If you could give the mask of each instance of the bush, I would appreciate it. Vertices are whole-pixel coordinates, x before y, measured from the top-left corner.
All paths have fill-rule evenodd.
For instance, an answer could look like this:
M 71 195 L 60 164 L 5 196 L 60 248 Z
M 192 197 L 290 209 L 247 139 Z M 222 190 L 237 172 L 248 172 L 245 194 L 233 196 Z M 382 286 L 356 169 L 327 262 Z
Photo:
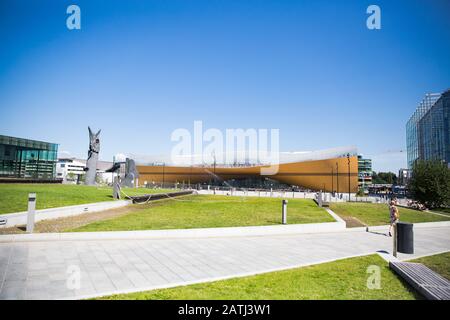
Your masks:
M 394 173 L 390 172 L 381 172 L 377 173 L 374 171 L 373 170 L 372 176 L 372 180 L 374 184 L 397 184 L 397 177 Z
M 429 208 L 436 208 L 450 205 L 450 170 L 445 163 L 438 161 L 417 161 L 413 167 L 412 176 L 409 187 L 412 197 Z
M 364 197 L 365 195 L 364 189 L 362 188 L 360 188 L 356 194 L 356 196 L 360 197 Z

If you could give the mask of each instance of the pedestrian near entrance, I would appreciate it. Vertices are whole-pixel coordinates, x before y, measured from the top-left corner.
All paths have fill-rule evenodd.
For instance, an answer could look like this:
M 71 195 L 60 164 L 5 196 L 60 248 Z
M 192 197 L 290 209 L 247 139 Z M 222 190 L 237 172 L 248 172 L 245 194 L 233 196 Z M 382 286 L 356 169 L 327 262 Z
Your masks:
M 390 216 L 390 220 L 389 235 L 391 238 L 392 234 L 392 232 L 391 234 L 393 228 L 398 221 L 399 217 L 399 213 L 398 209 L 394 200 L 392 200 L 391 199 L 389 208 Z

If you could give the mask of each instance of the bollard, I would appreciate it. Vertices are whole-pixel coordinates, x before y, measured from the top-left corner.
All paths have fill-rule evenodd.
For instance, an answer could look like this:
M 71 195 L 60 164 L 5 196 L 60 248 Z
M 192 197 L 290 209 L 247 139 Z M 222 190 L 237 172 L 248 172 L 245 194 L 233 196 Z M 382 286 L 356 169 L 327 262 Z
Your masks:
M 319 191 L 318 196 L 318 206 L 321 207 L 322 207 L 322 199 L 323 201 L 322 195 L 322 191 Z
M 282 224 L 287 224 L 287 206 L 288 200 L 282 200 Z
M 34 228 L 35 217 L 36 197 L 36 193 L 29 193 L 28 198 L 28 208 L 27 221 L 26 232 L 28 233 L 32 233 Z
M 113 181 L 113 198 L 116 199 L 120 199 L 120 185 L 119 178 L 120 177 L 116 176 Z
M 396 257 L 397 257 L 397 225 L 398 224 L 394 223 L 393 230 L 393 236 L 392 234 L 393 242 L 393 256 Z

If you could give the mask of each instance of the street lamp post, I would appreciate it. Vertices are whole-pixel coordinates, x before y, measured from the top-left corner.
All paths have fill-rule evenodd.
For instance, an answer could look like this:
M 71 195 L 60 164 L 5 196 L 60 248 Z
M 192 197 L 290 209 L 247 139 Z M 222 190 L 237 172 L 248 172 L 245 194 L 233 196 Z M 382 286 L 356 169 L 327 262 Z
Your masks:
M 350 155 L 351 154 L 347 153 L 348 167 L 348 190 L 349 202 L 350 200 Z
M 191 189 L 191 183 L 192 169 L 192 164 L 190 167 L 189 182 L 189 189 Z
M 364 173 L 361 173 L 362 181 L 362 189 L 364 193 L 365 191 L 365 177 Z
M 334 190 L 334 170 L 332 166 L 331 170 L 331 174 L 332 186 L 331 191 L 333 194 Z
M 214 151 L 213 156 L 214 161 L 213 166 L 213 182 L 215 186 L 216 184 L 216 156 Z
M 164 188 L 165 180 L 165 163 L 163 163 L 162 172 L 162 188 Z
M 337 183 L 337 192 L 339 195 L 339 177 L 338 166 L 338 162 L 336 162 L 336 167 Z

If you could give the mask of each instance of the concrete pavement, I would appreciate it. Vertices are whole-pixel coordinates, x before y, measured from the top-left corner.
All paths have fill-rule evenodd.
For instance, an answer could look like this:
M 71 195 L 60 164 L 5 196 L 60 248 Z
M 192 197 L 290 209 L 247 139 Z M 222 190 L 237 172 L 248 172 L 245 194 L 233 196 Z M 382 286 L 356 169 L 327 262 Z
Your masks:
M 21 242 L 0 243 L 0 299 L 66 299 L 98 296 L 121 292 L 139 291 L 248 275 L 319 263 L 347 257 L 368 254 L 381 250 L 391 252 L 393 240 L 378 232 L 352 231 L 346 232 L 287 235 L 230 237 L 216 238 L 187 239 L 93 240 Z M 419 228 L 415 229 L 415 255 L 399 255 L 399 259 L 404 259 L 446 251 L 450 251 L 450 226 Z M 79 271 L 80 286 L 77 288 Z

